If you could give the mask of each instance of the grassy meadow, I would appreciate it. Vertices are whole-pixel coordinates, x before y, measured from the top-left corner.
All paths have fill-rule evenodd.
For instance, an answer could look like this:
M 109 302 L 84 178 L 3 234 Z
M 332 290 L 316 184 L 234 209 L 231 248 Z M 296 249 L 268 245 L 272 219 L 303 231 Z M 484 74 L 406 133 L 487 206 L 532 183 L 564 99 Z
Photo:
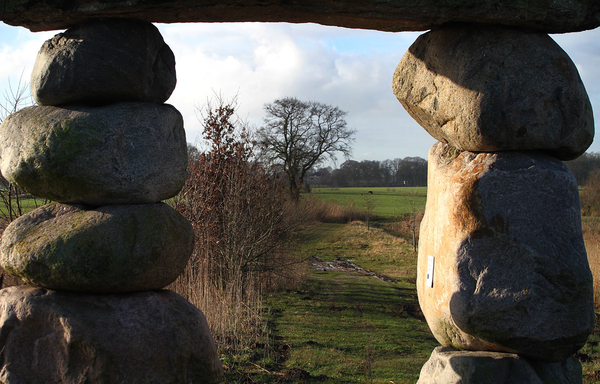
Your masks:
M 25 195 L 19 199 L 20 208 L 22 213 L 25 214 L 46 203 L 45 199 L 38 198 L 34 198 L 30 196 Z M 8 215 L 9 211 L 8 212 L 7 206 L 4 202 L 0 201 L 0 216 Z M 15 203 L 13 203 L 13 210 L 16 209 Z
M 427 191 L 427 187 L 409 187 L 387 188 L 368 188 L 351 187 L 347 188 L 313 188 L 310 194 L 318 196 L 321 199 L 339 204 L 343 206 L 354 206 L 365 211 L 370 203 L 372 207 L 372 213 L 382 219 L 392 219 L 398 216 L 425 209 Z
M 346 224 L 322 223 L 305 231 L 298 252 L 306 262 L 305 281 L 297 290 L 270 294 L 265 298 L 264 321 L 265 339 L 237 359 L 226 359 L 226 383 L 298 383 L 315 382 L 340 383 L 416 383 L 422 366 L 438 343 L 431 334 L 419 308 L 415 285 L 417 258 L 407 235 L 388 230 L 394 221 L 406 220 L 415 210 L 424 210 L 427 188 L 315 188 L 311 193 L 321 199 L 364 210 L 370 198 L 374 224 L 369 230 L 363 221 L 354 221 Z M 598 326 L 577 356 L 582 361 L 585 384 L 597 383 L 600 379 L 600 330 Z M 584 218 L 583 223 L 591 266 L 596 277 L 600 279 L 600 218 Z M 347 260 L 363 268 L 391 278 L 394 281 L 384 281 L 352 271 L 331 269 L 322 266 L 340 259 Z
M 415 287 L 417 258 L 408 242 L 379 228 L 368 229 L 364 223 L 356 221 L 348 224 L 322 223 L 308 229 L 299 251 L 307 266 L 305 282 L 296 290 L 270 294 L 265 299 L 265 344 L 259 344 L 242 359 L 225 361 L 227 372 L 226 383 L 296 383 L 315 382 L 338 383 L 413 383 L 417 381 L 420 369 L 437 343 L 431 334 L 419 308 Z M 343 271 L 327 268 L 328 263 L 335 262 L 339 257 L 371 270 L 394 280 L 385 281 L 350 271 Z
M 255 341 L 233 353 L 221 348 L 220 355 L 225 367 L 224 383 L 372 383 L 383 384 L 416 383 L 422 366 L 438 343 L 432 336 L 420 310 L 415 287 L 417 258 L 410 232 L 425 207 L 427 188 L 314 188 L 311 194 L 302 196 L 306 201 L 330 203 L 320 223 L 307 226 L 301 234 L 296 247 L 297 259 L 303 261 L 296 266 L 299 284 L 281 292 L 264 294 L 261 305 L 253 307 L 259 327 Z M 596 290 L 596 306 L 600 309 L 600 217 L 583 217 L 583 231 Z M 584 384 L 600 383 L 600 322 L 577 356 L 583 364 Z M 329 267 L 339 264 L 342 259 L 362 269 Z M 24 200 L 23 209 L 29 211 L 35 207 L 33 200 Z M 371 226 L 364 221 L 368 210 Z M 364 270 L 375 272 L 375 276 L 365 274 Z

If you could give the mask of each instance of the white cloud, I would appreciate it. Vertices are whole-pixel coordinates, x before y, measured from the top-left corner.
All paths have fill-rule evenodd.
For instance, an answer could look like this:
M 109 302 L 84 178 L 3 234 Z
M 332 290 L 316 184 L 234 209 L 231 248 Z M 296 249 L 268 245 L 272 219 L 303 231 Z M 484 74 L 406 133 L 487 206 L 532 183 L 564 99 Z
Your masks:
M 0 67 L 0 98 L 3 98 L 6 92 L 9 91 L 9 86 L 13 88 L 17 88 L 21 78 L 24 84 L 29 82 L 35 59 L 40 48 L 44 41 L 52 37 L 56 33 L 45 33 L 33 34 L 24 28 L 8 27 L 3 24 L 0 28 L 0 61 L 2 64 Z
M 552 35 L 552 37 L 569 55 L 575 64 L 579 72 L 588 93 L 594 112 L 594 116 L 597 128 L 600 124 L 600 27 L 594 30 L 568 34 Z M 593 152 L 600 152 L 600 138 L 597 137 L 588 151 Z
M 347 123 L 358 131 L 354 157 L 362 161 L 362 153 L 377 159 L 420 155 L 424 157 L 433 141 L 406 113 L 391 91 L 391 77 L 400 59 L 417 34 L 397 34 L 326 27 L 316 25 L 266 24 L 245 23 L 241 24 L 193 24 L 181 26 L 158 26 L 177 57 L 178 86 L 170 101 L 184 113 L 189 138 L 193 140 L 200 132 L 200 126 L 191 112 L 194 104 L 201 104 L 216 91 L 227 97 L 239 94 L 240 115 L 257 124 L 262 122 L 264 104 L 281 97 L 292 96 L 304 100 L 314 100 L 337 106 L 348 112 Z M 390 48 L 391 41 L 397 43 Z
M 184 116 L 189 141 L 193 141 L 200 134 L 200 124 L 197 120 L 195 109 L 216 93 L 221 93 L 226 99 L 238 95 L 239 115 L 255 124 L 260 124 L 263 116 L 263 105 L 280 97 L 290 96 L 305 100 L 314 100 L 335 105 L 348 112 L 347 121 L 357 132 L 354 154 L 355 160 L 418 156 L 425 157 L 434 140 L 408 116 L 393 94 L 391 88 L 392 75 L 400 59 L 419 33 L 389 33 L 328 27 L 311 24 L 300 25 L 279 23 L 273 24 L 250 23 L 218 24 L 158 24 L 159 29 L 175 53 L 177 64 L 178 82 L 176 90 L 168 101 L 179 109 Z M 37 53 L 43 42 L 55 33 L 31 33 L 21 28 L 0 26 L 0 93 L 6 86 L 6 78 L 16 82 L 23 70 L 27 81 Z M 571 56 L 579 69 L 595 109 L 597 122 L 600 111 L 600 29 L 576 34 L 553 36 Z M 600 144 L 594 143 L 591 150 L 600 152 Z

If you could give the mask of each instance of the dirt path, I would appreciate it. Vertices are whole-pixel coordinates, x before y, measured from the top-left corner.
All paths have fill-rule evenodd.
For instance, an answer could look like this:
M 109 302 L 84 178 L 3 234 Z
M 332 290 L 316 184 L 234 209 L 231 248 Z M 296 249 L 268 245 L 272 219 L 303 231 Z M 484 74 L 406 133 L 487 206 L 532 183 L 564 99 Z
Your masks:
M 393 283 L 397 282 L 397 280 L 360 267 L 357 265 L 347 260 L 338 257 L 333 261 L 324 261 L 317 256 L 312 256 L 311 264 L 314 268 L 325 271 L 333 271 L 350 273 L 354 273 L 363 276 L 367 276 L 372 277 L 384 282 Z

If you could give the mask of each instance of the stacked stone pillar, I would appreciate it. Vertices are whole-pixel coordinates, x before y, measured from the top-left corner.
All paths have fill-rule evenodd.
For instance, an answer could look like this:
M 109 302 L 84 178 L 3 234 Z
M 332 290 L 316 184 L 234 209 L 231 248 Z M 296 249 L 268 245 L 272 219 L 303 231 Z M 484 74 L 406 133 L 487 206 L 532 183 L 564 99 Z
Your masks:
M 7 179 L 29 193 L 56 202 L 37 209 L 10 224 L 2 237 L 0 263 L 7 272 L 31 285 L 0 290 L 0 349 L 3 357 L 0 381 L 6 383 L 218 383 L 223 371 L 204 315 L 180 296 L 162 288 L 173 282 L 183 270 L 193 250 L 194 234 L 191 224 L 176 211 L 160 201 L 175 196 L 186 181 L 187 147 L 181 114 L 172 106 L 164 104 L 175 87 L 175 59 L 156 28 L 149 23 L 123 19 L 92 21 L 70 29 L 45 42 L 39 53 L 32 76 L 32 93 L 39 105 L 21 110 L 5 119 L 0 128 L 1 170 Z
M 435 29 L 419 37 L 402 59 L 394 75 L 394 93 L 405 108 L 438 142 L 429 152 L 428 199 L 420 236 L 417 287 L 421 307 L 432 332 L 440 344 L 422 370 L 419 383 L 581 383 L 581 365 L 572 355 L 583 346 L 594 325 L 592 278 L 581 233 L 580 204 L 576 181 L 562 161 L 573 159 L 584 153 L 593 140 L 594 128 L 591 105 L 577 71 L 567 54 L 546 34 L 506 27 L 455 24 Z

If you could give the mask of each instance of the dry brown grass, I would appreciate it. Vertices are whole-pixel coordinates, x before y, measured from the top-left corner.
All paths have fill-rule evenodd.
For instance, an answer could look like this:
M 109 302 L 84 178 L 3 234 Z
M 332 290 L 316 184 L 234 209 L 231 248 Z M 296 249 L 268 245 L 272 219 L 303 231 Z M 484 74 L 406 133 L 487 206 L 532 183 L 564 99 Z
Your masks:
M 336 202 L 327 201 L 311 196 L 307 196 L 302 202 L 302 211 L 309 217 L 314 220 L 324 223 L 348 223 L 357 220 L 365 220 L 366 213 L 352 202 L 346 205 L 337 204 Z
M 278 261 L 288 267 L 265 271 L 247 272 L 242 276 L 228 279 L 225 283 L 211 275 L 215 268 L 210 265 L 215 261 L 201 246 L 196 248 L 195 252 L 183 273 L 168 288 L 180 294 L 203 312 L 206 317 L 213 336 L 221 352 L 233 356 L 237 355 L 246 351 L 253 345 L 259 343 L 268 343 L 268 334 L 264 321 L 263 293 L 285 290 L 296 290 L 306 279 L 307 266 L 292 254 L 281 254 Z
M 255 286 L 241 287 L 235 283 L 225 287 L 217 287 L 208 279 L 201 277 L 190 264 L 178 279 L 168 287 L 184 297 L 203 312 L 206 317 L 213 336 L 221 352 L 233 354 L 237 353 L 263 337 L 264 329 L 261 316 L 262 306 L 262 294 Z
M 582 189 L 580 194 L 581 200 L 581 207 L 583 216 L 592 216 L 596 217 L 600 216 L 600 171 L 596 171 L 591 174 L 588 179 L 585 185 Z
M 596 307 L 600 307 L 600 220 L 590 219 L 583 221 L 583 235 L 586 247 L 590 268 L 592 272 L 594 280 L 594 299 Z

